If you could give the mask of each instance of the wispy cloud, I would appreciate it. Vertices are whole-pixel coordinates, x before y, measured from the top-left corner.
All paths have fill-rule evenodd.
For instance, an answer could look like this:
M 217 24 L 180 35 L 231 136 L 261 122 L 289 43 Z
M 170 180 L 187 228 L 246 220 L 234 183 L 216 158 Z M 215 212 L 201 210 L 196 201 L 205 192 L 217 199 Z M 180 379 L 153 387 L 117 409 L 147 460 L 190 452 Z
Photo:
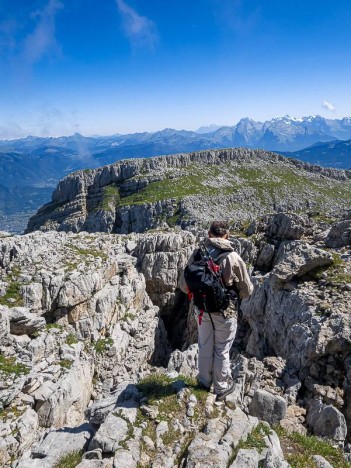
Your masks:
M 121 16 L 123 28 L 126 35 L 133 46 L 142 47 L 152 49 L 154 49 L 159 39 L 157 28 L 154 22 L 148 18 L 141 15 L 123 0 L 116 0 L 118 10 Z
M 25 37 L 24 42 L 23 54 L 24 58 L 29 64 L 33 64 L 39 61 L 46 55 L 59 52 L 60 50 L 56 37 L 56 15 L 59 10 L 63 8 L 63 3 L 59 0 L 49 0 L 42 10 L 35 11 L 32 15 L 36 23 L 33 31 Z
M 334 112 L 336 110 L 336 106 L 332 103 L 326 100 L 322 100 L 321 105 L 324 109 Z

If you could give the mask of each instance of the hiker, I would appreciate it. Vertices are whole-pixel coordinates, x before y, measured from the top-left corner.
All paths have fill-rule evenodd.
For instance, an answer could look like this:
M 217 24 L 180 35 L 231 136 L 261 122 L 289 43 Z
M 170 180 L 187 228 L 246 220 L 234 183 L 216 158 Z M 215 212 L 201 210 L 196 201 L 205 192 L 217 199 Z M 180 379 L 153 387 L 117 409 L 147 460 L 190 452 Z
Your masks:
M 199 370 L 198 379 L 199 385 L 209 391 L 212 384 L 218 401 L 222 400 L 234 390 L 234 382 L 231 374 L 229 353 L 235 337 L 237 326 L 238 304 L 241 299 L 249 297 L 253 291 L 253 286 L 251 282 L 244 262 L 241 258 L 233 249 L 228 239 L 229 235 L 229 227 L 227 222 L 221 221 L 216 221 L 211 224 L 206 241 L 203 246 L 195 250 L 189 260 L 183 276 L 180 281 L 180 289 L 191 296 L 194 302 L 194 308 L 198 326 L 198 341 L 199 349 L 198 364 Z M 193 284 L 191 275 L 200 271 L 198 265 L 209 264 L 204 260 L 203 254 L 218 273 L 218 277 L 221 282 L 223 294 L 233 299 L 224 301 L 216 300 L 215 304 L 221 303 L 223 309 L 210 313 L 206 310 L 212 306 L 202 294 L 203 305 L 197 293 L 189 290 L 189 284 Z

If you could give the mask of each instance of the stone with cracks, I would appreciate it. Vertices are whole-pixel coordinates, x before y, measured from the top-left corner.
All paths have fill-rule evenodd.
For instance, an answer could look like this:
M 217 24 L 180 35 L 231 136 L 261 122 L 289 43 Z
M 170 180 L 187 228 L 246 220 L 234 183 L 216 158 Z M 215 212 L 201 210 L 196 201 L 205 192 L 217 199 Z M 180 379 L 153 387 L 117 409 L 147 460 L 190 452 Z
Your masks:
M 347 427 L 344 415 L 337 409 L 331 405 L 324 405 L 319 399 L 315 399 L 308 405 L 307 417 L 306 421 L 309 426 L 317 436 L 330 438 L 336 441 L 344 441 L 347 434 Z
M 253 396 L 252 401 L 249 407 L 249 411 L 250 415 L 255 416 L 262 420 L 267 422 L 272 425 L 277 424 L 285 417 L 287 408 L 287 404 L 285 399 L 277 395 L 274 395 L 268 391 L 258 389 Z
M 121 447 L 120 444 L 126 437 L 128 432 L 128 427 L 127 422 L 123 419 L 111 413 L 110 413 L 102 424 L 92 440 L 89 445 L 89 450 L 93 450 L 99 448 L 101 449 L 103 453 L 115 453 L 117 449 Z

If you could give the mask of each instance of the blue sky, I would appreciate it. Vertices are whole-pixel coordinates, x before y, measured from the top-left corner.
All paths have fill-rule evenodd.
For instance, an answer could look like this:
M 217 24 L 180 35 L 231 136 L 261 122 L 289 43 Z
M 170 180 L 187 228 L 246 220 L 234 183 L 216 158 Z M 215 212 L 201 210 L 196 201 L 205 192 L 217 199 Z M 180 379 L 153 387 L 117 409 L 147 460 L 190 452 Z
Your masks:
M 154 131 L 168 127 L 191 130 L 210 123 L 233 125 L 242 117 L 264 120 L 287 114 L 299 117 L 317 114 L 332 118 L 351 116 L 351 8 L 349 0 L 284 0 L 167 0 L 2 0 L 0 6 L 0 138 L 13 138 L 29 135 L 54 136 L 79 132 L 85 135 Z

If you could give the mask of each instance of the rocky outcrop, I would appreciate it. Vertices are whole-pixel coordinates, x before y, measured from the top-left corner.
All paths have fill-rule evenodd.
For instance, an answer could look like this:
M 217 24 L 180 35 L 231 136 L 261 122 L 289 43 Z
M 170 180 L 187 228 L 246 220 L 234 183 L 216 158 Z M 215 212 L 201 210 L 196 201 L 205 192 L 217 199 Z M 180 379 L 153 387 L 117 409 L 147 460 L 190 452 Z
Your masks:
M 54 230 L 78 232 L 82 231 L 116 233 L 144 232 L 151 229 L 177 225 L 189 228 L 195 225 L 205 226 L 214 218 L 227 219 L 237 226 L 242 221 L 252 220 L 268 211 L 304 210 L 314 208 L 335 212 L 348 205 L 351 199 L 350 171 L 341 171 L 319 167 L 260 150 L 236 149 L 214 150 L 168 156 L 122 161 L 93 170 L 79 171 L 69 175 L 59 183 L 53 194 L 51 202 L 39 209 L 29 222 L 26 232 Z M 289 226 L 279 221 L 279 230 L 294 231 L 294 224 Z M 275 228 L 272 224 L 272 235 Z
M 163 326 L 159 321 L 157 307 L 153 305 L 146 292 L 144 278 L 135 268 L 135 259 L 126 253 L 123 239 L 110 236 L 68 235 L 64 233 L 35 234 L 23 237 L 13 237 L 2 240 L 0 260 L 5 293 L 2 297 L 1 316 L 0 370 L 2 383 L 0 391 L 0 399 L 5 416 L 1 428 L 5 458 L 22 455 L 35 440 L 39 438 L 45 428 L 76 427 L 84 422 L 84 412 L 91 400 L 109 394 L 123 381 L 133 381 L 139 373 L 146 369 L 151 361 L 157 362 L 163 359 L 165 334 Z M 15 421 L 11 417 L 14 411 L 24 412 L 23 416 Z M 13 439 L 13 431 L 19 431 L 20 437 Z M 32 431 L 25 431 L 24 427 L 31 427 Z M 43 457 L 35 452 L 32 457 Z M 28 422 L 22 422 L 24 416 Z
M 312 217 L 286 213 L 266 215 L 242 233 L 231 236 L 232 245 L 248 264 L 255 287 L 253 296 L 242 301 L 242 317 L 231 357 L 235 387 L 224 403 L 214 402 L 214 395 L 198 388 L 195 381 L 197 365 L 196 325 L 185 296 L 177 288 L 182 269 L 203 232 L 192 233 L 178 230 L 127 235 L 51 232 L 4 238 L 0 246 L 0 372 L 1 382 L 0 465 L 9 466 L 15 456 L 18 460 L 17 467 L 53 467 L 65 457 L 78 456 L 77 466 L 224 466 L 287 466 L 290 455 L 286 451 L 289 430 L 305 435 L 307 430 L 328 438 L 347 450 L 351 424 L 351 376 L 349 370 L 351 352 L 349 307 L 351 288 L 350 254 L 345 246 L 331 250 L 326 240 L 336 224 L 328 226 Z M 286 431 L 277 435 L 270 426 L 278 424 Z M 252 440 L 259 440 L 259 445 L 251 446 Z

